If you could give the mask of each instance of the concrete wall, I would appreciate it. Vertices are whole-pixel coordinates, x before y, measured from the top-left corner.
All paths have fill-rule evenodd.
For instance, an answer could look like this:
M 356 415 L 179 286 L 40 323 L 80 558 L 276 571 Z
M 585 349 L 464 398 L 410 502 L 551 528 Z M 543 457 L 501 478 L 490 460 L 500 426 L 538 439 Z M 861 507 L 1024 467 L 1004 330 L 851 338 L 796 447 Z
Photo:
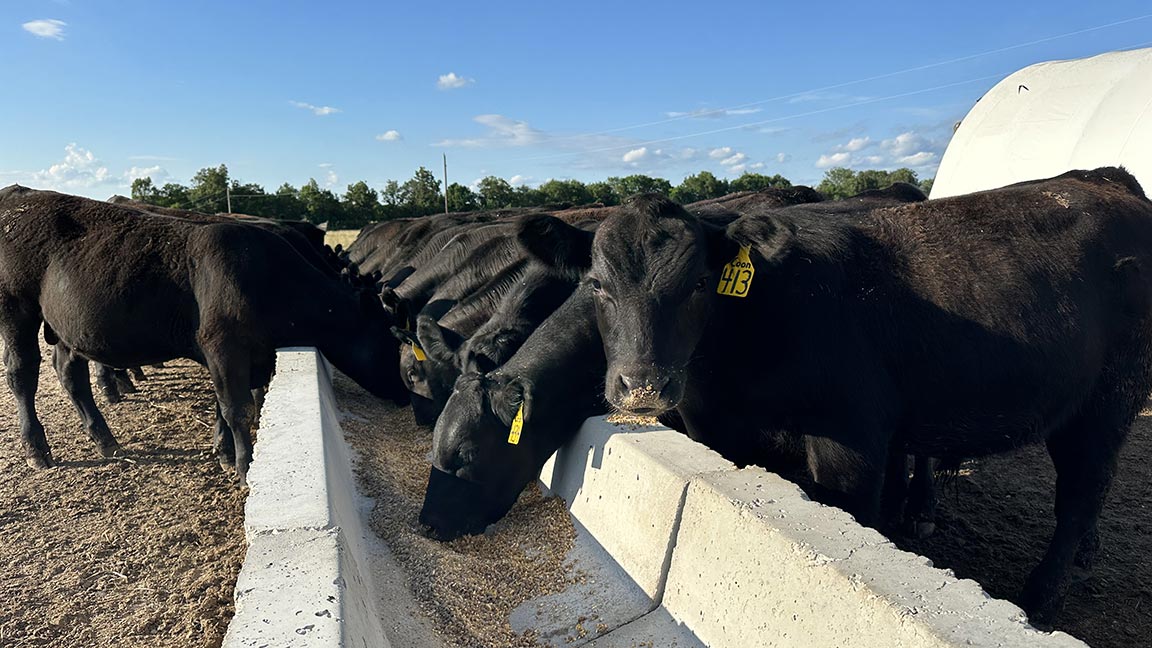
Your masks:
M 935 569 L 926 558 L 899 550 L 878 533 L 858 525 L 848 513 L 810 501 L 797 486 L 761 469 L 738 470 L 710 450 L 664 428 L 625 429 L 595 418 L 587 420 L 577 438 L 550 460 L 541 477 L 544 484 L 569 502 L 572 514 L 613 555 L 625 571 L 651 594 L 661 636 L 685 635 L 713 648 L 744 648 L 750 646 L 941 646 L 1084 647 L 1083 643 L 1063 633 L 1044 633 L 1030 627 L 1018 606 L 989 596 L 973 581 L 956 579 L 950 571 Z M 613 645 L 615 631 L 592 645 Z M 618 632 L 635 632 L 627 626 Z
M 245 530 L 249 546 L 236 586 L 236 612 L 224 641 L 224 647 L 259 646 L 387 647 L 366 563 L 365 534 L 355 500 L 355 490 L 349 453 L 340 430 L 326 361 L 313 349 L 287 349 L 277 353 L 277 369 L 262 410 L 254 458 L 248 477 L 250 489 L 245 508 Z

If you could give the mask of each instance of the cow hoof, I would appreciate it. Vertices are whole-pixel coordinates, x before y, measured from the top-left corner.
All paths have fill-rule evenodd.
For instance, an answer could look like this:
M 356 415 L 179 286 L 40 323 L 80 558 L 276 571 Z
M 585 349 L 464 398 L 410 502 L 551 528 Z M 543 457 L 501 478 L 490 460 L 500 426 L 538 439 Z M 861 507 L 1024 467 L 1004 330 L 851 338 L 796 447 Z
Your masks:
M 51 468 L 55 465 L 49 456 L 36 455 L 32 456 L 26 457 L 26 462 L 28 466 L 36 470 L 43 470 Z
M 99 447 L 100 454 L 105 458 L 113 458 L 123 454 L 121 447 L 118 443 L 114 443 L 111 445 Z
M 120 389 L 124 394 L 137 393 L 139 389 L 135 387 L 134 383 L 126 382 L 120 385 Z
M 111 404 L 115 404 L 123 401 L 123 396 L 117 392 L 105 391 L 105 397 L 107 401 Z
M 248 485 L 247 479 L 245 474 L 239 474 L 239 472 L 237 476 L 238 478 L 238 486 L 242 489 L 247 489 Z

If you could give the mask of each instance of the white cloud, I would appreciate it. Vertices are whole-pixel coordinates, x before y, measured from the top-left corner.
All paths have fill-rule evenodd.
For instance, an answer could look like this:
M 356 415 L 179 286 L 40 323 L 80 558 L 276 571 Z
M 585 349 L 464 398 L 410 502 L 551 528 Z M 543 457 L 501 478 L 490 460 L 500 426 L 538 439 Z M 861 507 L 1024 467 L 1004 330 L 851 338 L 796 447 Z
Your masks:
M 928 143 L 923 137 L 910 131 L 902 133 L 894 138 L 882 141 L 881 146 L 889 152 L 892 156 L 901 157 L 908 156 L 923 150 L 927 147 Z
M 783 164 L 791 160 L 793 157 L 789 154 L 781 152 L 775 156 L 775 160 L 779 163 Z
M 328 169 L 326 174 L 325 181 L 325 186 L 328 188 L 332 188 L 336 186 L 339 182 L 339 178 L 338 174 L 331 169 Z
M 318 167 L 327 169 L 333 167 L 333 163 L 332 163 L 324 162 L 326 163 L 321 163 L 317 165 L 320 166 Z
M 67 24 L 63 21 L 54 19 L 41 19 L 28 22 L 22 24 L 22 28 L 26 31 L 38 37 L 59 40 L 64 40 L 64 29 Z
M 378 141 L 397 141 L 402 139 L 401 134 L 396 130 L 389 130 L 385 132 L 376 136 L 375 139 Z
M 343 112 L 338 108 L 327 106 L 316 106 L 308 103 L 291 100 L 289 102 L 292 106 L 310 111 L 317 116 L 325 116 L 341 112 Z
M 91 188 L 99 185 L 116 183 L 116 179 L 112 176 L 107 167 L 102 165 L 92 152 L 79 146 L 75 143 L 70 143 L 65 148 L 65 156 L 64 160 L 51 166 L 46 170 L 37 171 L 32 174 L 32 183 L 41 188 L 69 191 Z
M 927 151 L 921 151 L 914 154 L 898 158 L 899 163 L 912 167 L 919 167 L 929 165 L 936 161 L 937 157 L 936 153 Z
M 766 166 L 765 163 L 761 162 L 757 162 L 750 165 L 748 165 L 748 168 L 752 170 L 758 170 L 763 168 Z
M 731 116 L 738 116 L 758 113 L 763 109 L 759 108 L 719 109 L 711 109 L 702 108 L 689 111 L 671 111 L 664 113 L 670 118 L 679 118 L 683 117 L 716 119 Z
M 641 148 L 631 150 L 624 154 L 622 158 L 623 162 L 631 164 L 634 164 L 648 155 L 649 151 L 647 147 L 639 147 Z
M 816 163 L 817 168 L 826 168 L 836 166 L 843 166 L 848 163 L 851 158 L 851 154 L 847 152 L 839 152 L 837 153 L 821 155 Z
M 487 114 L 474 117 L 474 121 L 489 128 L 489 132 L 482 137 L 467 139 L 446 139 L 436 143 L 436 146 L 480 148 L 509 147 L 531 146 L 543 142 L 546 138 L 545 134 L 533 128 L 525 122 L 514 120 L 499 114 Z
M 159 185 L 170 178 L 170 174 L 159 165 L 147 167 L 141 167 L 133 166 L 123 173 L 123 179 L 129 183 L 140 178 L 151 178 L 154 184 Z
M 731 155 L 734 150 L 730 147 L 719 147 L 711 150 L 708 154 L 710 158 L 715 159 L 720 159 L 725 158 Z
M 844 144 L 834 146 L 831 151 L 821 156 L 815 164 L 819 168 L 838 166 L 853 168 L 872 168 L 879 169 L 901 167 L 915 167 L 930 173 L 939 160 L 944 144 L 913 130 L 909 130 L 889 139 L 875 140 L 867 136 L 855 137 Z
M 528 185 L 533 179 L 529 176 L 525 176 L 517 174 L 512 176 L 508 181 L 510 185 L 515 186 Z
M 747 170 L 748 166 L 744 164 L 739 164 L 728 167 L 727 171 L 734 174 L 742 174 Z
M 749 158 L 745 153 L 736 153 L 720 161 L 721 165 L 730 167 L 736 165 L 741 165 Z
M 475 83 L 475 79 L 458 76 L 453 72 L 438 76 L 437 87 L 442 90 L 456 89 L 468 86 Z

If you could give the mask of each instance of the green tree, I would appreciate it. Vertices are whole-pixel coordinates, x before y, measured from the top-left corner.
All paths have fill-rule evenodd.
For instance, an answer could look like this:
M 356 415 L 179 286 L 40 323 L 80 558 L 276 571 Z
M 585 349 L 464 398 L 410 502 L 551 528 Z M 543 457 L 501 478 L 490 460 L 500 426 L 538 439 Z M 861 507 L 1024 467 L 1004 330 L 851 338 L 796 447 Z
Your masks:
M 159 194 L 158 190 L 154 185 L 151 177 L 144 177 L 133 180 L 131 187 L 131 198 L 133 199 L 151 204 L 155 204 Z
M 621 198 L 609 183 L 605 182 L 596 182 L 587 185 L 587 188 L 594 201 L 602 204 L 606 206 L 619 205 Z
M 489 210 L 505 208 L 512 206 L 515 199 L 515 191 L 507 181 L 495 176 L 489 176 L 480 180 L 478 184 L 478 191 L 480 204 L 483 209 Z
M 865 191 L 881 189 L 892 184 L 890 172 L 881 170 L 862 170 L 855 174 L 851 196 Z
M 321 189 L 315 179 L 310 178 L 309 182 L 300 188 L 298 195 L 305 212 L 307 220 L 315 224 L 320 224 L 328 222 L 339 223 L 343 217 L 343 212 L 340 202 L 329 189 Z
M 919 184 L 919 186 L 926 195 L 930 195 L 934 182 L 934 177 L 923 180 Z
M 537 190 L 527 185 L 520 185 L 514 189 L 514 196 L 512 205 L 516 207 L 533 207 L 542 206 L 544 203 L 543 195 Z
M 425 215 L 443 211 L 443 197 L 440 191 L 441 184 L 429 170 L 421 166 L 416 172 L 413 178 L 407 181 L 402 187 L 407 203 L 415 215 Z
M 193 209 L 190 193 L 188 188 L 178 183 L 167 183 L 158 190 L 154 204 L 161 206 L 182 209 Z
M 758 191 L 771 188 L 789 187 L 793 185 L 789 180 L 778 174 L 772 176 L 768 176 L 760 174 L 745 172 L 739 177 L 733 180 L 729 184 L 729 188 L 731 192 L 747 191 Z
M 841 199 L 855 194 L 855 172 L 847 168 L 841 167 L 834 167 L 827 170 L 823 179 L 815 189 L 821 193 L 829 200 Z
M 889 173 L 888 185 L 897 182 L 904 182 L 919 186 L 920 184 L 917 174 L 914 170 L 907 168 L 899 168 Z
M 606 181 L 617 195 L 623 198 L 639 193 L 655 192 L 667 196 L 671 193 L 672 187 L 669 181 L 661 178 L 654 178 L 644 175 L 637 174 L 624 177 L 609 177 Z
M 283 220 L 302 220 L 306 218 L 306 211 L 299 198 L 299 191 L 289 183 L 283 183 L 276 191 L 273 198 L 269 200 L 273 207 L 268 216 L 272 218 Z
M 229 184 L 229 178 L 227 166 L 223 164 L 215 168 L 207 167 L 200 170 L 193 176 L 192 184 L 188 191 L 188 197 L 193 205 L 192 209 L 206 213 L 218 213 L 227 211 L 227 192 Z
M 729 193 L 728 181 L 717 178 L 709 171 L 703 171 L 697 174 L 687 177 L 676 187 L 671 190 L 669 197 L 673 200 L 682 204 L 686 204 L 702 200 L 719 197 Z
M 232 179 L 230 191 L 232 198 L 232 212 L 267 217 L 274 213 L 275 207 L 269 199 L 263 187 L 253 183 L 242 183 Z
M 337 225 L 340 229 L 357 228 L 377 219 L 380 211 L 380 205 L 377 192 L 369 187 L 365 181 L 359 181 L 353 184 L 349 184 L 342 200 L 343 217 Z
M 575 206 L 588 204 L 594 201 L 587 187 L 581 182 L 577 180 L 557 180 L 553 179 L 541 184 L 538 189 L 544 204 L 563 206 Z
M 451 183 L 447 189 L 447 198 L 449 210 L 454 212 L 461 211 L 472 211 L 479 208 L 480 200 L 479 196 L 468 187 L 457 183 Z

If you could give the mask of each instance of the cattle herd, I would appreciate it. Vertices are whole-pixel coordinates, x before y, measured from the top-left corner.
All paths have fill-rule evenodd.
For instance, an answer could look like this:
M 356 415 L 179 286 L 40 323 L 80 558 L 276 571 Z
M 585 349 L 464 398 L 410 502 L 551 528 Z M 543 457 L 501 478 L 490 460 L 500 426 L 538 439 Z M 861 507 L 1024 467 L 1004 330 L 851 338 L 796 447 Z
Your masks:
M 420 523 L 438 540 L 478 533 L 505 515 L 551 454 L 575 435 L 585 417 L 613 411 L 656 417 L 739 464 L 809 471 L 813 498 L 851 511 L 862 524 L 924 533 L 931 530 L 934 466 L 1044 442 L 1057 472 L 1055 533 L 1018 600 L 1034 620 L 1049 621 L 1058 613 L 1074 567 L 1089 567 L 1098 549 L 1096 525 L 1124 438 L 1152 388 L 1152 206 L 1133 177 L 1121 168 L 1100 168 L 932 202 L 909 184 L 831 202 L 805 187 L 746 192 L 683 206 L 655 194 L 636 195 L 620 206 L 557 210 L 530 209 L 448 214 L 370 224 L 345 251 L 325 248 L 320 231 L 307 224 L 169 210 L 124 200 L 104 202 L 15 186 L 0 190 L 0 325 L 8 383 L 15 397 L 25 458 L 34 469 L 53 466 L 51 449 L 35 411 L 41 336 L 53 347 L 54 368 L 91 437 L 105 457 L 122 452 L 93 399 L 89 361 L 106 393 L 131 387 L 122 370 L 187 357 L 207 366 L 218 398 L 213 448 L 243 485 L 251 457 L 251 426 L 279 346 L 315 346 L 340 370 L 376 396 L 412 406 L 417 422 L 433 428 L 433 460 Z

